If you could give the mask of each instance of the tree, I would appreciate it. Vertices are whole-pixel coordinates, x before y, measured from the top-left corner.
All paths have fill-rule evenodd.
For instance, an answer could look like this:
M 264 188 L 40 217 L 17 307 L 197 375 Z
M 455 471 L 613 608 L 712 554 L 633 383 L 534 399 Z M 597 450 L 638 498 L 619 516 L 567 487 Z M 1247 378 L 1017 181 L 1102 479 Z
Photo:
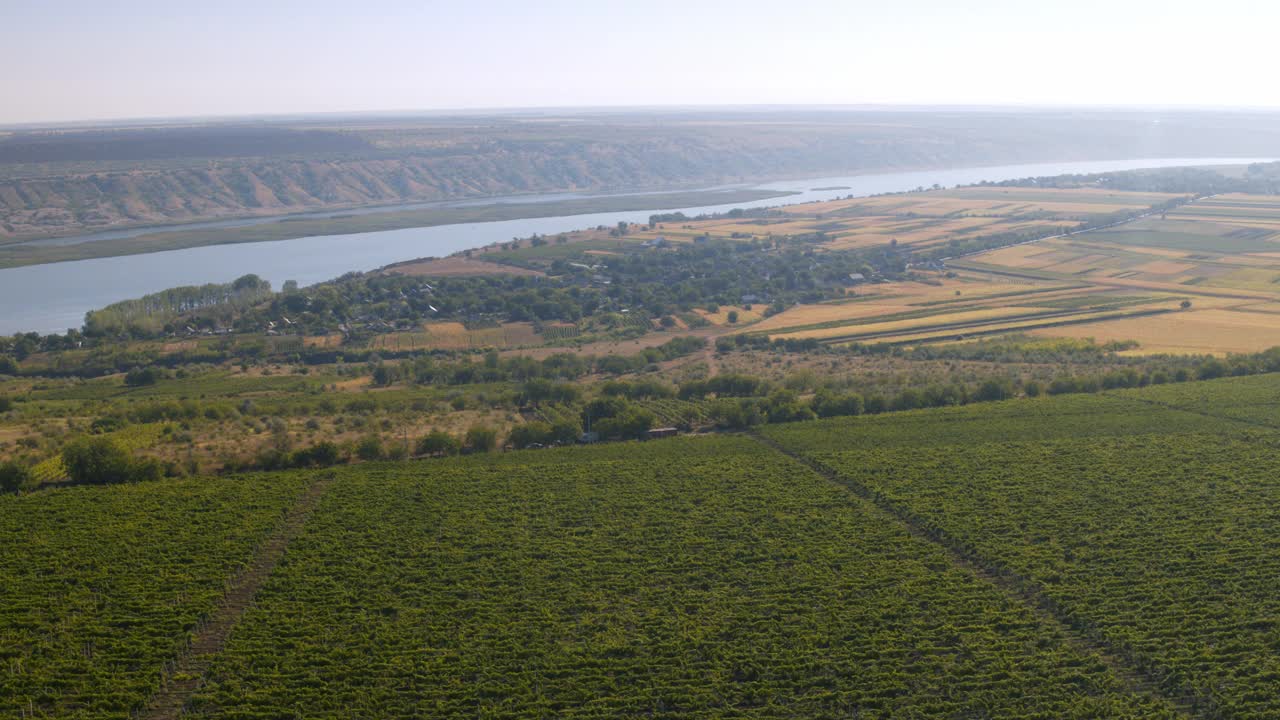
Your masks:
M 490 452 L 497 448 L 497 432 L 491 428 L 477 425 L 468 429 L 465 435 L 462 448 L 467 452 L 471 453 Z
M 416 446 L 416 454 L 433 456 L 438 455 L 456 455 L 460 450 L 460 445 L 457 439 L 445 432 L 439 430 L 435 430 L 419 440 Z
M 577 441 L 582 434 L 582 427 L 578 422 L 571 420 L 561 420 L 551 425 L 550 432 L 550 441 L 555 444 L 571 444 Z
M 0 375 L 16 376 L 19 372 L 17 364 L 12 357 L 0 355 Z
M 546 445 L 552 441 L 552 427 L 545 422 L 533 421 L 516 426 L 511 431 L 507 441 L 514 447 L 518 449 L 526 448 L 532 445 Z
M 158 462 L 152 459 L 135 459 L 127 449 L 110 437 L 90 437 L 74 441 L 63 449 L 62 458 L 71 479 L 77 482 L 95 484 L 106 484 L 158 479 L 162 473 Z
M 727 316 L 727 320 L 729 324 L 736 324 L 739 319 L 739 313 L 735 310 L 731 310 Z
M 17 492 L 31 482 L 31 472 L 27 465 L 14 461 L 0 463 L 0 492 Z
M 977 401 L 992 401 L 1008 399 L 1013 396 L 1014 392 L 1012 384 L 1008 379 L 988 379 L 981 384 L 974 397 Z
M 631 406 L 615 416 L 603 419 L 596 423 L 593 428 L 602 437 L 613 437 L 625 439 L 643 439 L 656 422 L 656 417 L 652 412 L 637 406 Z
M 156 384 L 162 374 L 160 370 L 154 367 L 147 367 L 145 368 L 135 368 L 127 373 L 125 379 L 126 386 L 133 387 L 142 387 Z
M 1184 310 L 1191 308 L 1192 304 L 1191 300 L 1183 300 L 1180 304 L 1180 308 Z
M 356 447 L 356 454 L 359 459 L 367 461 L 381 460 L 384 456 L 384 449 L 382 441 L 380 437 L 376 435 L 369 435 L 361 440 Z
M 293 456 L 293 465 L 300 467 L 328 467 L 339 463 L 342 458 L 341 453 L 337 445 L 330 441 L 322 441 L 309 448 L 297 451 Z

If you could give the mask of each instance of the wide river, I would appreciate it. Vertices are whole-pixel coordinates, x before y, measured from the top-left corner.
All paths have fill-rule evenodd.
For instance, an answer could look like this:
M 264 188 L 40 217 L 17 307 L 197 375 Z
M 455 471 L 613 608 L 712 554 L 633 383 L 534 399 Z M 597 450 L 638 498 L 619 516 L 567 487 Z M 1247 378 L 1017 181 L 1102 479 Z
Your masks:
M 598 225 L 615 225 L 618 221 L 645 222 L 653 213 L 681 211 L 689 215 L 727 211 L 735 207 L 759 207 L 910 190 L 922 186 L 951 186 L 1026 177 L 1177 166 L 1241 164 L 1266 160 L 1249 158 L 1166 158 L 1107 161 L 1031 164 L 830 177 L 764 183 L 756 187 L 800 192 L 794 196 L 727 205 L 573 215 L 449 225 L 352 234 L 317 236 L 280 241 L 213 246 L 145 254 L 38 265 L 0 270 L 0 334 L 33 331 L 48 333 L 81 326 L 86 311 L 170 287 L 228 281 L 247 273 L 256 273 L 278 286 L 291 279 L 304 286 L 333 278 L 353 270 L 367 270 L 416 257 L 439 256 L 531 234 L 551 234 Z M 92 240 L 94 236 L 59 240 L 64 243 Z

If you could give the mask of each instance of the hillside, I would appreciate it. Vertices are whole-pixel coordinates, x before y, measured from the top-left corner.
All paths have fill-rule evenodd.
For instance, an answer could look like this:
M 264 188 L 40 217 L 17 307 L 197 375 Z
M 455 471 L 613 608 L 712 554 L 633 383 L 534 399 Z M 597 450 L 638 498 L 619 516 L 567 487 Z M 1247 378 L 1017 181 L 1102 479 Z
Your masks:
M 828 174 L 1041 161 L 1170 156 L 1275 155 L 1280 148 L 1280 132 L 1268 115 L 997 112 L 840 112 L 668 113 L 365 120 L 72 130 L 21 130 L 0 138 L 0 240 L 66 235 L 109 228 L 375 205 L 546 192 L 640 190 Z

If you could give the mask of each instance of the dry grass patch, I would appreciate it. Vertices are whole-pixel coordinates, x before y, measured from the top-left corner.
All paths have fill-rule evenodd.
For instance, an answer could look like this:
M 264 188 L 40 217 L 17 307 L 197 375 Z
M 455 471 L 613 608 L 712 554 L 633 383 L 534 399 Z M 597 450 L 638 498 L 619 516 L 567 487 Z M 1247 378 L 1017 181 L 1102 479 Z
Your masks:
M 389 274 L 416 276 L 475 276 L 498 275 L 543 276 L 544 273 L 533 270 L 459 256 L 452 256 L 446 258 L 410 261 L 386 267 L 382 272 Z
M 1241 312 L 1220 308 L 1194 309 L 1182 312 L 1030 331 L 1036 335 L 1046 337 L 1092 338 L 1099 342 L 1118 340 L 1134 340 L 1142 346 L 1135 353 L 1144 354 L 1174 353 L 1179 354 L 1216 354 L 1256 352 L 1280 345 L 1280 315 L 1256 312 Z
M 1195 264 L 1187 263 L 1181 263 L 1170 260 L 1157 260 L 1134 267 L 1133 269 L 1145 273 L 1163 275 L 1171 275 L 1190 272 L 1197 267 Z

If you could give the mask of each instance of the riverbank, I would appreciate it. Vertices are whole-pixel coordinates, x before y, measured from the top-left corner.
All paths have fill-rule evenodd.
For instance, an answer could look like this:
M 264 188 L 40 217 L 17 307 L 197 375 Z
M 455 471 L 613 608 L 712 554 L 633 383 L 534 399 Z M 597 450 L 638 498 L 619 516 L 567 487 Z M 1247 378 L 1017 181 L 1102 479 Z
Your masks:
M 727 189 L 577 198 L 546 202 L 512 202 L 339 215 L 312 218 L 296 217 L 243 226 L 157 231 L 129 237 L 104 239 L 71 244 L 14 244 L 0 247 L 0 268 L 7 268 L 178 250 L 207 246 L 265 242 L 331 235 L 343 235 L 469 223 L 478 223 L 614 212 L 664 210 L 668 208 L 755 202 L 798 195 L 798 191 L 761 189 Z

